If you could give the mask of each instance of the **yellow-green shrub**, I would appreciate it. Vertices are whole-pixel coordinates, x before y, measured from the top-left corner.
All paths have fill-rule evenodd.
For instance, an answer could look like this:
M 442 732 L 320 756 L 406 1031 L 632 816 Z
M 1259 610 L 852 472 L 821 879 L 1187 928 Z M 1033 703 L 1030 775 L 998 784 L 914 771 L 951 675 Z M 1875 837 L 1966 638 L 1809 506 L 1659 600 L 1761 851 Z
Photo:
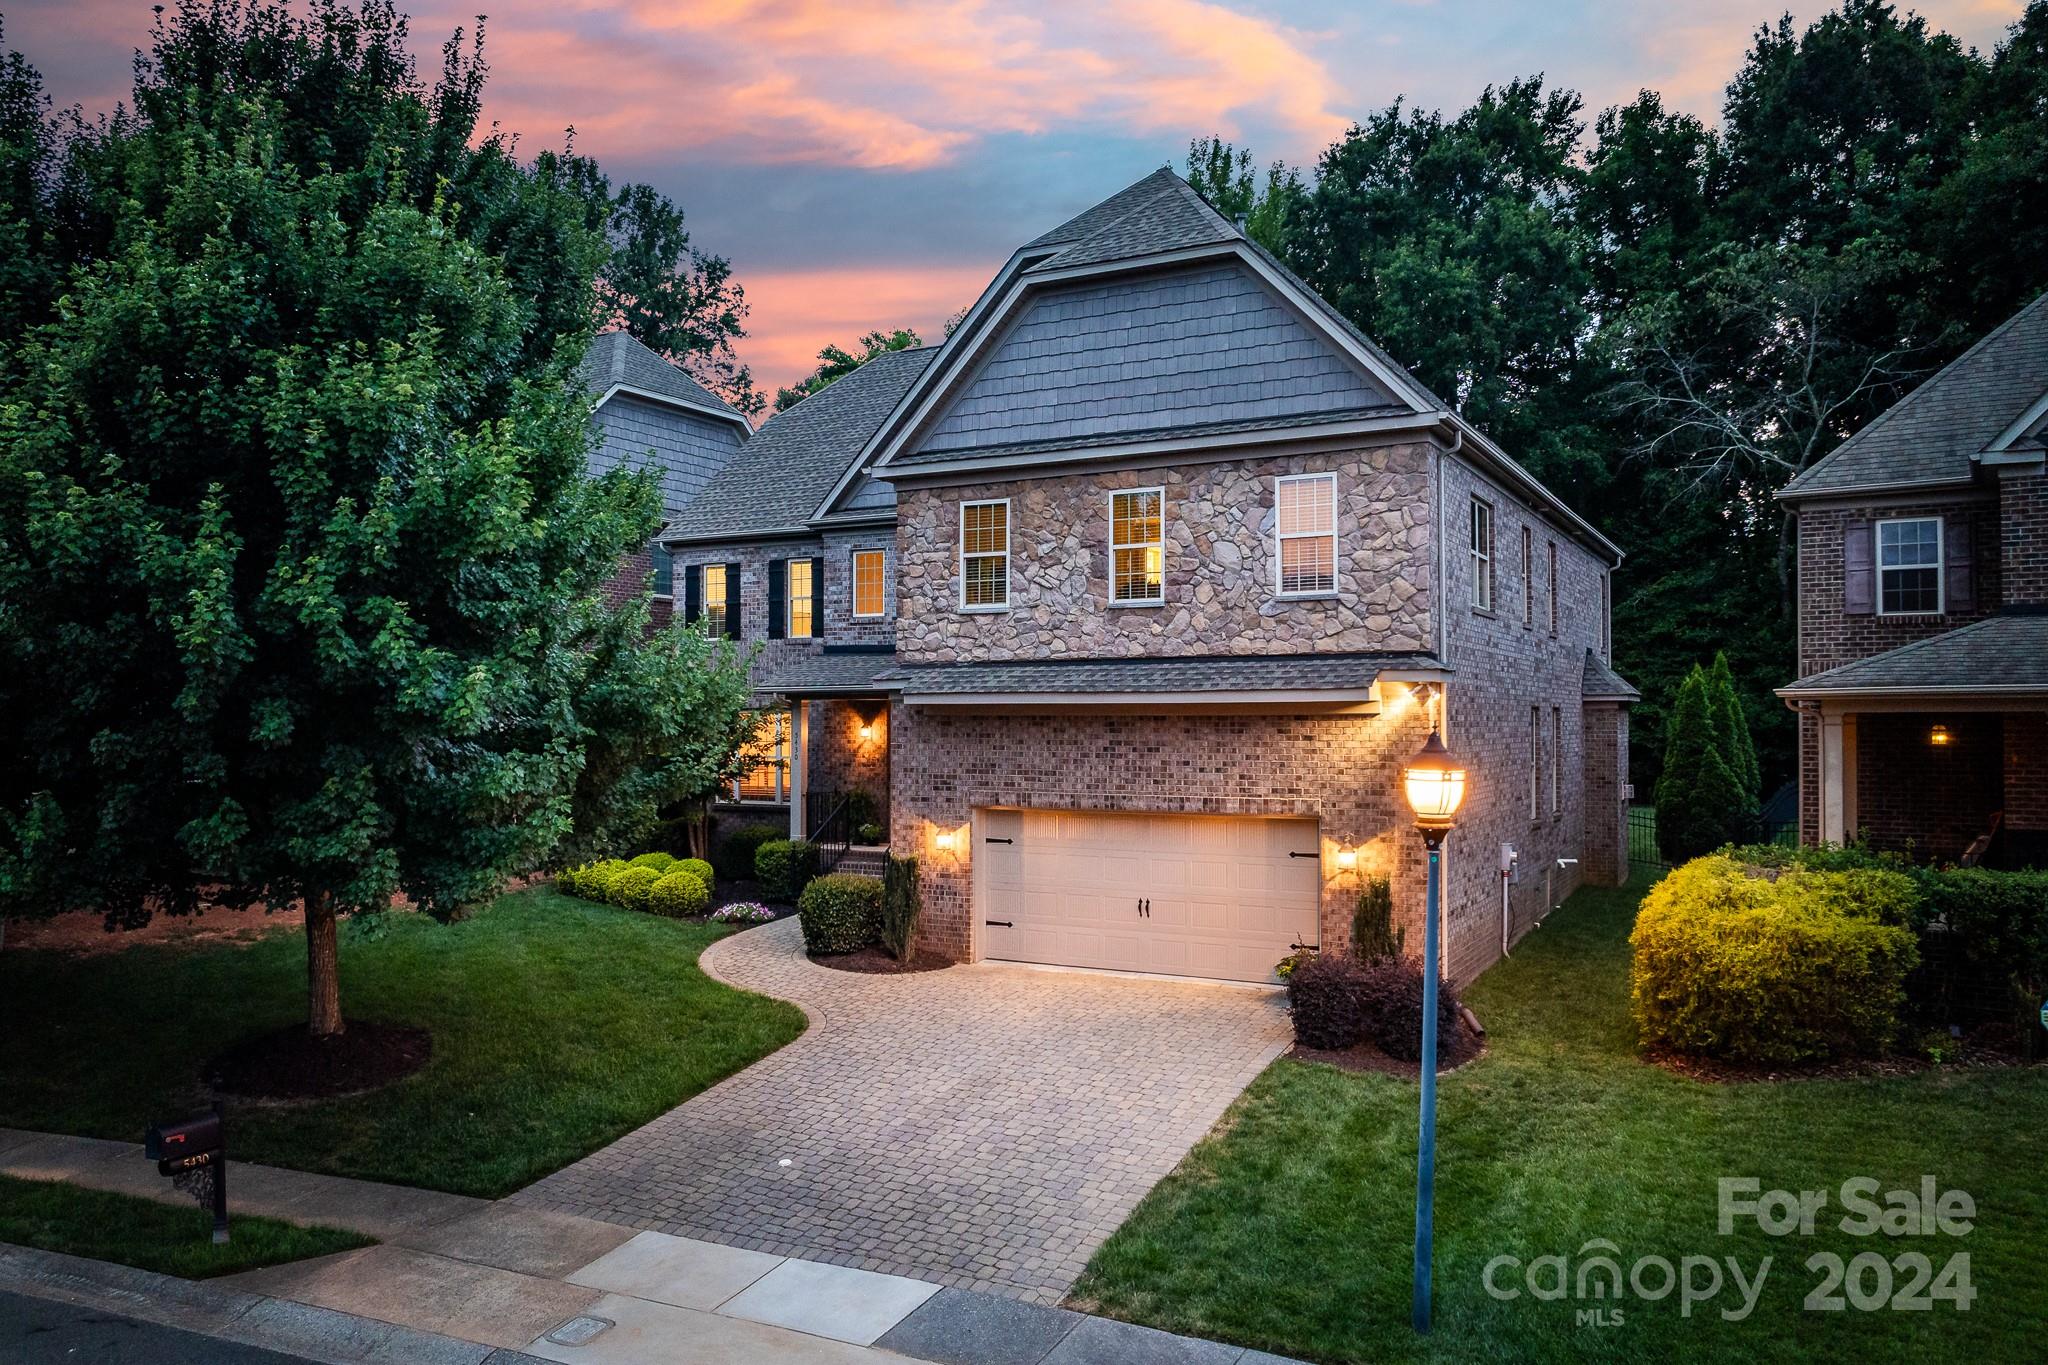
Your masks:
M 610 882 L 608 898 L 612 903 L 630 910 L 645 911 L 648 907 L 650 895 L 653 887 L 663 874 L 650 867 L 628 867 L 614 876 Z
M 715 878 L 712 864 L 704 859 L 692 858 L 685 858 L 675 862 L 670 871 L 687 871 L 698 877 L 703 883 L 708 894 L 715 892 Z
M 639 855 L 630 860 L 629 866 L 651 868 L 660 873 L 666 873 L 672 869 L 677 860 L 666 852 L 654 851 Z
M 578 871 L 576 895 L 588 900 L 607 902 L 611 900 L 611 886 L 614 879 L 627 870 L 627 864 L 618 859 L 607 859 L 588 865 Z
M 651 887 L 647 908 L 656 914 L 677 918 L 703 915 L 709 910 L 710 892 L 704 881 L 686 869 L 680 867 L 660 877 Z
M 1909 878 L 1890 871 L 1809 872 L 1790 868 L 1761 874 L 1723 854 L 1686 862 L 1659 882 L 1644 899 L 1633 933 L 1632 1010 L 1644 1043 L 1743 1061 L 1786 1062 L 1835 1053 L 1882 1051 L 1895 1037 L 1906 975 L 1919 960 L 1914 934 L 1900 923 L 1917 896 Z

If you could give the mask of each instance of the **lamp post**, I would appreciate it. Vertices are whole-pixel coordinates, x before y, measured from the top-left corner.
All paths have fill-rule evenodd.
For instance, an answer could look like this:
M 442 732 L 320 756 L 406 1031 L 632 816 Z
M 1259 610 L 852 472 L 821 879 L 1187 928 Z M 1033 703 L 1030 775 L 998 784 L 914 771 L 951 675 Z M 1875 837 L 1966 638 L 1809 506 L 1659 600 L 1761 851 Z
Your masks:
M 1440 849 L 1464 794 L 1466 775 L 1433 728 L 1423 748 L 1404 770 L 1405 792 L 1427 851 L 1427 869 L 1418 1168 L 1414 1254 L 1412 1324 L 1416 1332 L 1426 1334 L 1430 1327 L 1439 968 Z

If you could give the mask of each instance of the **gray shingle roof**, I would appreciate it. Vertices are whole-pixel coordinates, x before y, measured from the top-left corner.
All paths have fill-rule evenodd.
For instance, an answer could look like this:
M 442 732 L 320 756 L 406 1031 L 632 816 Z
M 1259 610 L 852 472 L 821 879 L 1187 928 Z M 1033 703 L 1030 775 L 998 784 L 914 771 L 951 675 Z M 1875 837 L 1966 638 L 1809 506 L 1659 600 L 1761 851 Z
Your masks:
M 741 415 L 677 367 L 624 331 L 599 332 L 580 364 L 579 371 L 587 390 L 600 397 L 617 383 L 719 412 L 743 423 Z
M 884 353 L 766 422 L 738 455 L 715 476 L 665 534 L 668 539 L 727 539 L 804 525 L 915 380 L 939 352 L 938 346 Z
M 1801 679 L 1777 691 L 1782 696 L 1901 691 L 1923 691 L 1956 694 L 2021 690 L 2048 692 L 2048 614 L 2010 614 L 1997 616 Z
M 1582 699 L 1632 701 L 1640 699 L 1640 692 L 1617 674 L 1589 647 L 1585 655 L 1582 682 Z
M 1796 499 L 1856 489 L 1970 481 L 1974 471 L 1973 459 L 2048 391 L 2048 295 L 2043 294 L 1786 486 L 1779 497 Z
M 888 689 L 875 685 L 876 676 L 895 667 L 896 657 L 894 652 L 828 651 L 788 660 L 760 672 L 752 681 L 756 692 L 790 695 L 827 694 L 869 690 L 880 692 Z
M 1420 653 L 1332 653 L 1308 655 L 1253 655 L 1054 660 L 912 666 L 899 667 L 880 675 L 877 680 L 907 694 L 936 695 L 1036 694 L 1041 695 L 1122 695 L 1152 693 L 1357 691 L 1368 687 L 1386 669 L 1441 671 L 1444 666 L 1432 656 Z
M 1104 207 L 1124 200 L 1122 211 L 1114 216 L 1104 215 L 1093 229 L 1051 258 L 1032 267 L 1028 273 L 1047 272 L 1232 241 L 1244 236 L 1232 223 L 1208 205 L 1185 181 L 1168 169 L 1153 174 L 1106 202 Z
M 1160 193 L 1164 181 L 1180 179 L 1170 168 L 1162 166 L 1142 179 L 1092 206 L 1026 244 L 1023 249 L 1028 251 L 1064 244 L 1077 243 L 1101 230 L 1129 212 L 1139 202 L 1151 199 Z

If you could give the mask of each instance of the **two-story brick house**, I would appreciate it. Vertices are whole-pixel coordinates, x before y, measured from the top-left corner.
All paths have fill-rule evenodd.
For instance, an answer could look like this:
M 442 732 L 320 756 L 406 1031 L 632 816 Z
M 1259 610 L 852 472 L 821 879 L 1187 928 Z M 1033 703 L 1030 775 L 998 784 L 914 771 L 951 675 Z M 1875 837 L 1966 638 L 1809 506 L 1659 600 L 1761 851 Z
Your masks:
M 1863 835 L 1876 845 L 1949 860 L 1966 854 L 1994 863 L 2048 865 L 2048 417 L 2048 296 L 2044 294 L 1792 482 L 1780 494 L 1798 513 L 1799 680 L 1778 691 L 1800 715 L 1800 833 L 1806 842 L 1843 842 Z
M 819 806 L 802 798 L 860 775 L 887 807 L 890 847 L 921 859 L 924 943 L 956 959 L 994 958 L 1232 979 L 1263 979 L 1296 944 L 1343 945 L 1364 878 L 1389 875 L 1412 940 L 1421 914 L 1422 851 L 1401 794 L 1400 770 L 1437 723 L 1472 775 L 1446 862 L 1446 963 L 1468 979 L 1579 879 L 1624 879 L 1628 686 L 1609 669 L 1608 581 L 1618 550 L 1178 179 L 1163 169 L 1017 250 L 943 346 L 881 357 L 770 421 L 668 534 L 695 611 L 764 646 L 754 679 L 763 699 L 788 702 L 779 791 L 799 832 Z M 1504 882 L 1501 845 L 1521 854 Z
M 591 396 L 594 447 L 588 464 L 593 475 L 617 468 L 658 470 L 667 519 L 679 516 L 709 479 L 734 457 L 751 431 L 745 417 L 644 344 L 623 331 L 609 331 L 596 336 L 578 371 L 585 390 Z M 668 554 L 658 537 L 644 549 L 626 558 L 605 590 L 614 603 L 646 591 L 652 574 L 652 624 L 665 626 L 673 614 Z

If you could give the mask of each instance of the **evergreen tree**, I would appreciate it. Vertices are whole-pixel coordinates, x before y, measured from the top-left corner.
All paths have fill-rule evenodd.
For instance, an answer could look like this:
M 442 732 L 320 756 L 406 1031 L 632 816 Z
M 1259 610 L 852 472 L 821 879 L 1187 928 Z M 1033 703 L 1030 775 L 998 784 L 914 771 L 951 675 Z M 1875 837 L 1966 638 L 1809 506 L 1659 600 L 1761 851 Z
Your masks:
M 1760 802 L 1760 778 L 1757 755 L 1750 733 L 1746 710 L 1742 703 L 1725 652 L 1717 651 L 1709 675 L 1711 695 L 1715 711 L 1720 750 L 1742 788 L 1748 809 L 1753 813 Z
M 1660 851 L 1674 864 L 1696 857 L 1746 836 L 1740 781 L 1719 747 L 1712 688 L 1707 672 L 1696 664 L 1682 685 L 1668 722 L 1664 768 L 1655 792 Z
M 385 0 L 315 0 L 305 18 L 284 5 L 187 5 L 162 21 L 136 71 L 133 107 L 50 129 L 19 114 L 26 64 L 0 67 L 0 232 L 39 267 L 0 270 L 0 313 L 22 329 L 0 338 L 0 913 L 97 908 L 117 927 L 215 904 L 304 903 L 311 1037 L 341 1034 L 336 918 L 405 896 L 435 918 L 458 917 L 543 860 L 578 827 L 616 836 L 716 768 L 737 732 L 746 685 L 728 650 L 685 628 L 647 637 L 645 601 L 608 609 L 597 589 L 659 525 L 658 491 L 647 476 L 587 477 L 588 400 L 573 376 L 591 335 L 595 277 L 607 250 L 581 198 L 545 163 L 519 163 L 505 138 L 475 138 L 484 70 L 479 49 L 450 41 L 440 84 L 428 90 L 407 57 L 405 25 Z

